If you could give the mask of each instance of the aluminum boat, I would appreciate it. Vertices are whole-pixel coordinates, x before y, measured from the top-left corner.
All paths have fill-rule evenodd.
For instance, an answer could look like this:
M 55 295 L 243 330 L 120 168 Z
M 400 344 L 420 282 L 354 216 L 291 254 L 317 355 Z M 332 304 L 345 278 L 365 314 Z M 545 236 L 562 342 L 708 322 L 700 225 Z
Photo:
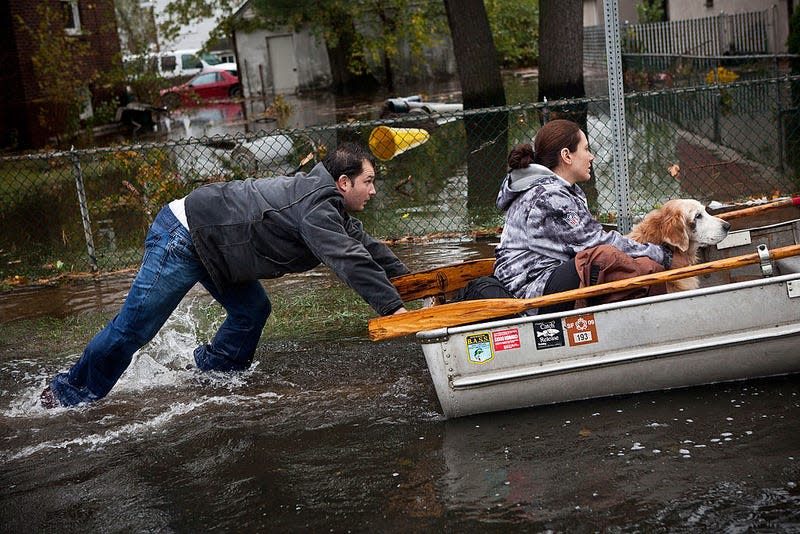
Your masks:
M 766 259 L 759 266 L 703 276 L 700 289 L 578 309 L 568 312 L 508 319 L 417 333 L 443 412 L 449 418 L 479 413 L 647 391 L 676 388 L 800 372 L 800 256 L 773 262 Z M 790 221 L 732 232 L 724 242 L 703 252 L 703 261 L 751 253 L 758 250 L 800 243 L 800 218 Z

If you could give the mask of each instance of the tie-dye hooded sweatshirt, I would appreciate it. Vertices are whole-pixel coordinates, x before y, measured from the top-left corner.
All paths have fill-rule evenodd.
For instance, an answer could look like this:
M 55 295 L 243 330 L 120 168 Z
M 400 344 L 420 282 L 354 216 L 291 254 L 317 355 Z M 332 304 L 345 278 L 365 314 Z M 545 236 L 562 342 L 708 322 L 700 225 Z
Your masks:
M 496 260 L 494 274 L 516 298 L 532 298 L 542 295 L 546 283 L 554 269 L 567 260 L 571 260 L 582 250 L 604 244 L 611 245 L 634 257 L 646 256 L 659 263 L 664 263 L 664 252 L 659 244 L 642 244 L 632 240 L 615 231 L 605 231 L 600 223 L 595 220 L 589 210 L 585 194 L 578 185 L 572 185 L 544 166 L 532 164 L 525 168 L 512 170 L 504 180 L 497 198 L 497 207 L 507 212 L 499 246 L 495 250 Z

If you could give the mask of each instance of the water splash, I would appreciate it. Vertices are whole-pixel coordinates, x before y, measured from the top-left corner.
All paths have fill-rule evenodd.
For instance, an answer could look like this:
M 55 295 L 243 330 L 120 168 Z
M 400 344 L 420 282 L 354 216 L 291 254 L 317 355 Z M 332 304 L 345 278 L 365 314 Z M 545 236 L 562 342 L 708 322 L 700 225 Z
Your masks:
M 184 299 L 184 301 L 173 313 L 151 342 L 135 353 L 131 364 L 115 387 L 115 391 L 132 392 L 158 387 L 179 385 L 188 382 L 195 374 L 186 372 L 194 366 L 193 352 L 198 344 L 199 332 L 198 309 L 198 298 Z
M 18 451 L 0 455 L 0 459 L 4 462 L 16 460 L 30 456 L 42 451 L 80 447 L 91 451 L 96 450 L 108 444 L 134 439 L 138 436 L 150 436 L 154 431 L 167 426 L 175 419 L 209 405 L 218 406 L 222 405 L 253 406 L 261 406 L 265 402 L 277 402 L 282 396 L 271 392 L 266 392 L 254 396 L 232 395 L 206 397 L 190 402 L 178 402 L 171 405 L 163 412 L 147 420 L 127 424 L 115 429 L 111 429 L 104 432 L 62 440 L 53 440 L 41 442 L 24 448 Z
M 214 387 L 223 387 L 231 391 L 244 386 L 257 367 L 257 362 L 246 371 L 235 373 L 201 372 L 195 366 L 193 352 L 209 325 L 202 326 L 200 317 L 204 317 L 210 297 L 204 295 L 184 299 L 152 341 L 134 354 L 131 364 L 122 376 L 110 394 L 139 392 L 154 388 L 177 387 L 197 384 L 198 380 Z M 17 394 L 0 414 L 11 418 L 61 414 L 65 409 L 44 409 L 39 402 L 39 395 L 54 374 L 52 370 L 42 367 L 40 362 L 29 360 L 16 360 L 2 366 L 0 372 L 19 374 L 18 381 L 29 385 Z M 59 372 L 64 372 L 79 358 L 81 354 L 68 354 L 59 359 L 59 364 L 63 365 Z M 217 317 L 211 323 L 210 328 L 213 332 L 224 317 Z

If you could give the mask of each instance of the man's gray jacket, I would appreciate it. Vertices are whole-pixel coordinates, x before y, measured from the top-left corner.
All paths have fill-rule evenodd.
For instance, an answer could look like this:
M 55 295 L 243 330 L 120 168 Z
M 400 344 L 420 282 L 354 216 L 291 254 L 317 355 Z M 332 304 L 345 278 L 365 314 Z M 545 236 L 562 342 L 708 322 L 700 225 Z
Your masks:
M 323 263 L 356 292 L 381 315 L 391 314 L 404 304 L 388 278 L 410 272 L 387 246 L 368 235 L 360 222 L 345 211 L 344 199 L 329 172 L 320 162 L 308 174 L 300 173 L 292 177 L 276 177 L 240 180 L 206 185 L 191 192 L 184 200 L 189 229 L 197 253 L 217 287 L 223 292 L 226 284 L 279 277 L 287 273 L 305 272 Z

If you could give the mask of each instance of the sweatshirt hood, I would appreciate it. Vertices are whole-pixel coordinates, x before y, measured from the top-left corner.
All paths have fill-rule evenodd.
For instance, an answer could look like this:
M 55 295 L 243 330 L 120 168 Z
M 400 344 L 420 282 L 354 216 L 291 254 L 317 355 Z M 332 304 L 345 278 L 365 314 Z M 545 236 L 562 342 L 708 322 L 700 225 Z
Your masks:
M 537 185 L 544 185 L 564 180 L 560 178 L 548 168 L 538 164 L 531 164 L 524 168 L 515 169 L 508 173 L 497 196 L 496 205 L 501 210 L 505 212 L 514 200 L 532 188 Z

